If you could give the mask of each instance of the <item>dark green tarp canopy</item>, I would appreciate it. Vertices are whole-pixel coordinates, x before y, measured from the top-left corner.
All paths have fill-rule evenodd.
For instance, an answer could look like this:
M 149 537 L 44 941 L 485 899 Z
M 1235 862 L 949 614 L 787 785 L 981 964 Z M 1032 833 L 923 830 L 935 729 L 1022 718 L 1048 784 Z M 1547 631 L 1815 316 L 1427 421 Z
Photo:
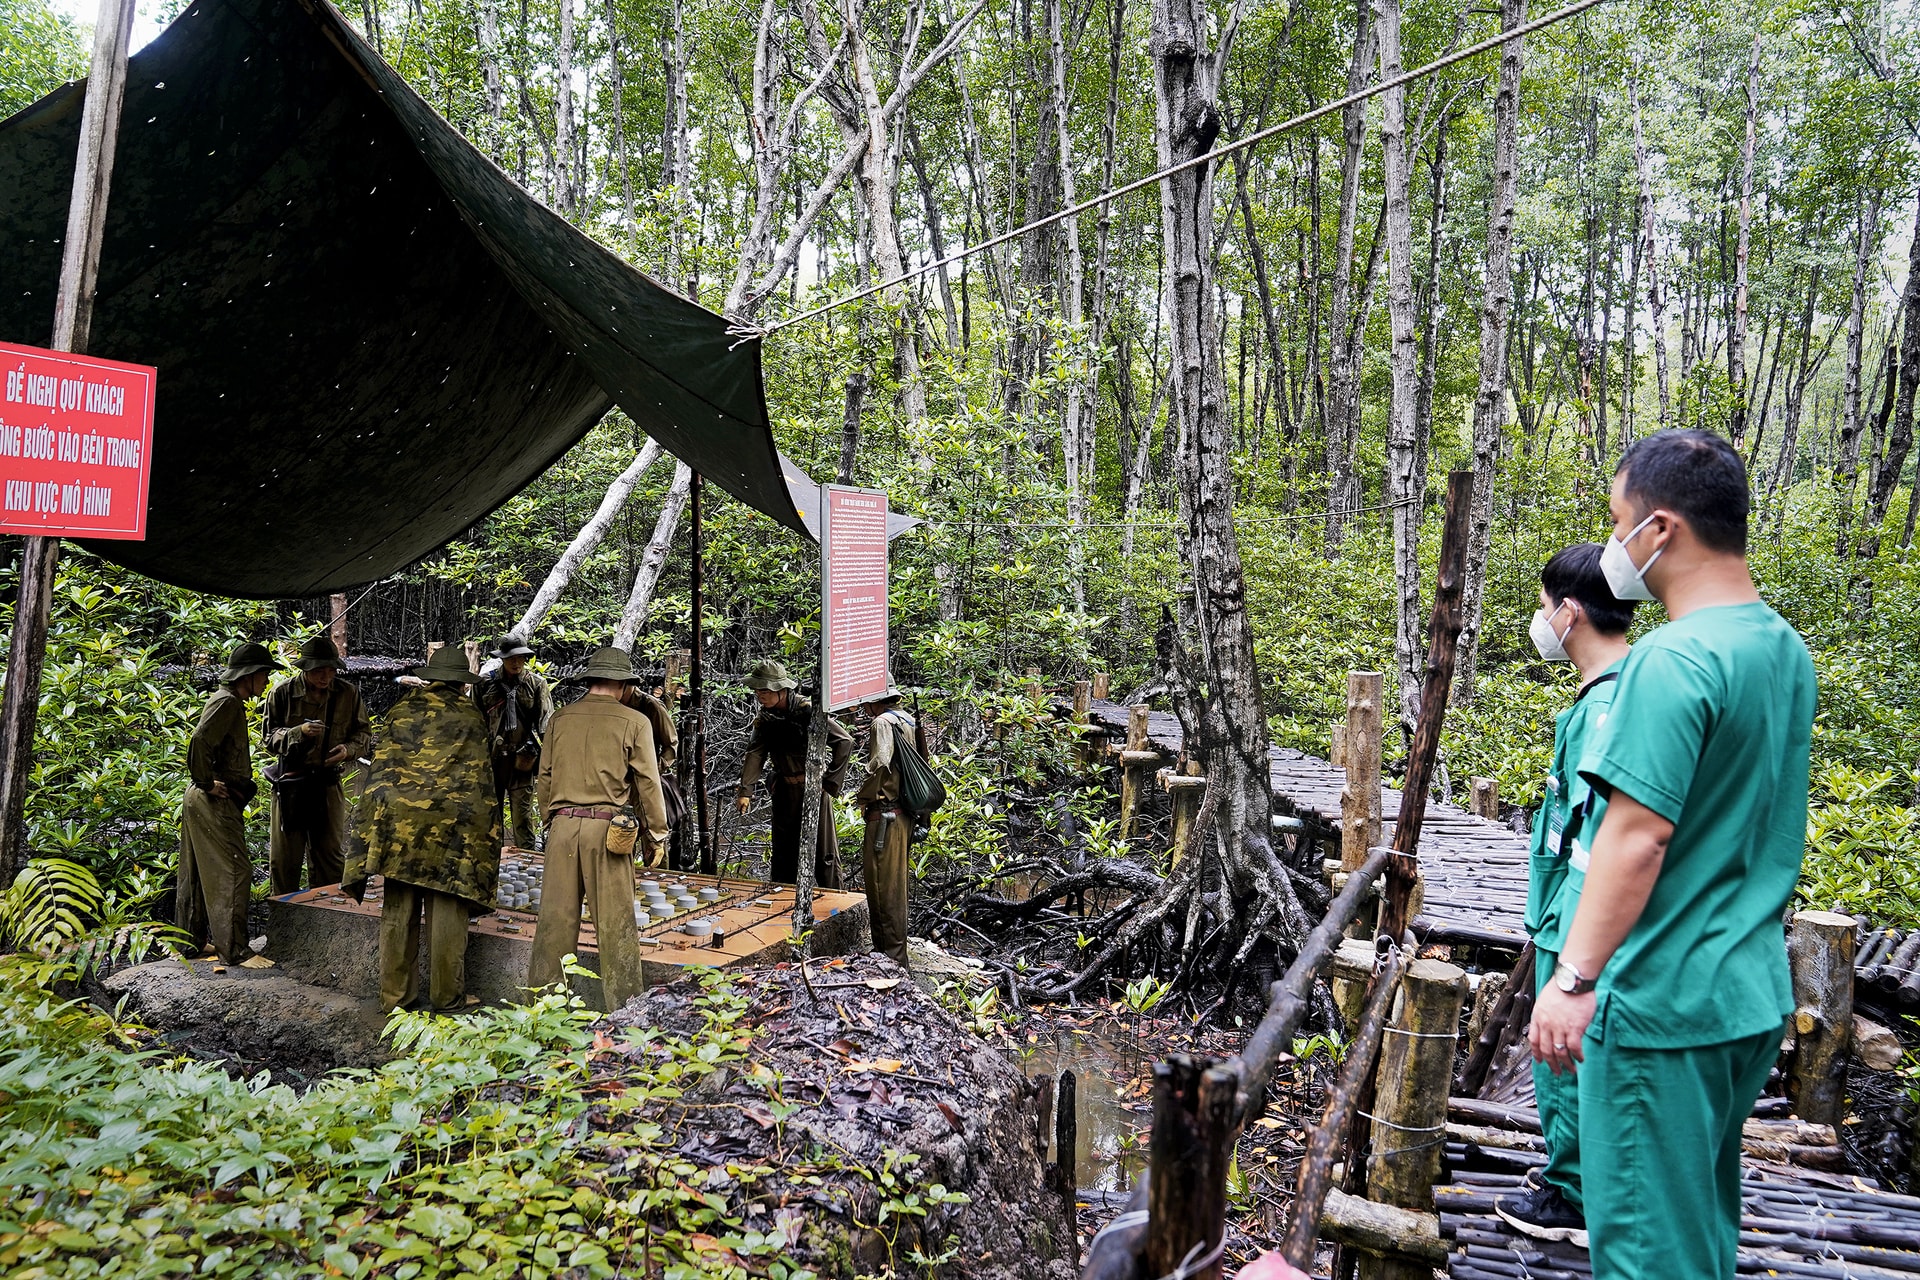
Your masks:
M 306 597 L 385 577 L 446 544 L 539 475 L 616 403 L 663 446 L 736 498 L 804 536 L 766 418 L 759 338 L 729 332 L 728 321 L 641 275 L 536 201 L 477 152 L 371 51 L 324 0 L 198 0 L 130 63 L 89 352 L 159 367 L 149 533 L 145 542 L 89 542 L 96 553 L 163 582 L 258 598 Z M 48 344 L 82 105 L 81 87 L 67 85 L 0 126 L 0 340 Z

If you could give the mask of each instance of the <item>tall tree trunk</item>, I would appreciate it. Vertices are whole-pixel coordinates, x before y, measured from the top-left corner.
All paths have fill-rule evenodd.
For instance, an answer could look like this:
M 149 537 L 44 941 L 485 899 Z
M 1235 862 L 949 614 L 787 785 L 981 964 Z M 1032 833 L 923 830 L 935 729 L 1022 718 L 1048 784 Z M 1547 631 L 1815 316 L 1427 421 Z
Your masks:
M 574 21 L 574 0 L 559 0 L 558 31 L 556 46 L 556 92 L 555 139 L 551 185 L 557 210 L 570 219 L 578 214 L 578 199 L 574 179 L 575 128 L 573 95 Z
M 1909 266 L 1902 302 L 1903 319 L 1898 362 L 1898 387 L 1884 456 L 1875 476 L 1859 548 L 1859 558 L 1873 560 L 1878 554 L 1882 527 L 1913 443 L 1916 390 L 1920 388 L 1920 201 L 1917 205 L 1914 233 L 1909 252 Z
M 1326 441 L 1329 484 L 1324 554 L 1330 559 L 1338 556 L 1343 541 L 1348 509 L 1358 505 L 1357 423 L 1352 420 L 1353 388 L 1358 378 L 1358 349 L 1349 339 L 1353 309 L 1353 272 L 1367 108 L 1363 101 L 1342 109 L 1343 147 L 1334 269 L 1329 312 L 1328 398 L 1326 408 Z M 1354 94 L 1366 86 L 1372 61 L 1373 26 L 1370 0 L 1356 0 L 1354 42 L 1347 80 L 1347 94 Z
M 1861 406 L 1868 284 L 1877 247 L 1880 216 L 1880 196 L 1876 189 L 1863 190 L 1857 217 L 1854 265 L 1849 308 L 1841 427 L 1835 470 L 1838 508 L 1837 513 L 1836 552 L 1843 556 L 1848 553 L 1857 483 L 1862 427 Z
M 612 641 L 613 646 L 631 651 L 636 638 L 645 624 L 655 592 L 669 557 L 678 523 L 691 493 L 693 474 L 685 463 L 679 463 L 657 519 L 654 531 L 643 553 L 631 592 Z
M 662 158 L 663 165 L 662 184 L 668 191 L 667 277 L 670 283 L 685 290 L 689 297 L 697 297 L 694 271 L 686 245 L 687 187 L 690 181 L 690 123 L 688 117 L 684 11 L 683 0 L 669 0 L 668 23 L 663 39 L 666 103 Z
M 528 639 L 543 620 L 581 565 L 599 546 L 640 480 L 662 451 L 658 442 L 648 440 L 632 462 L 608 488 L 593 516 L 584 524 L 550 571 L 515 627 L 516 634 Z
M 613 144 L 618 162 L 622 196 L 622 206 L 631 247 L 637 253 L 638 224 L 624 111 L 624 52 L 621 45 L 615 0 L 606 0 L 606 16 L 608 27 L 608 59 L 611 77 L 611 99 L 613 123 Z M 489 78 L 495 74 L 489 69 Z
M 1418 354 L 1412 281 L 1412 223 L 1407 149 L 1404 88 L 1392 88 L 1382 95 L 1381 137 L 1386 208 L 1385 230 L 1388 266 L 1388 309 L 1392 334 L 1389 361 L 1391 387 L 1387 435 L 1388 499 L 1392 506 L 1396 592 L 1396 660 L 1402 730 L 1410 743 L 1416 719 L 1424 664 L 1421 640 L 1419 534 L 1421 513 L 1414 487 L 1416 466 L 1417 378 Z M 1372 0 L 1382 82 L 1401 75 L 1400 0 Z
M 1473 409 L 1474 486 L 1455 676 L 1455 699 L 1464 706 L 1474 698 L 1487 563 L 1491 547 L 1495 481 L 1507 413 L 1506 348 L 1512 301 L 1512 247 L 1517 185 L 1519 96 L 1524 60 L 1523 37 L 1503 43 L 1494 112 L 1494 152 L 1485 249 L 1483 295 L 1480 318 L 1479 379 Z M 1526 0 L 1501 0 L 1502 31 L 1510 32 L 1526 22 Z
M 1179 464 L 1183 538 L 1192 572 L 1205 694 L 1199 708 L 1199 741 L 1216 815 L 1211 831 L 1230 892 L 1219 894 L 1225 936 L 1238 940 L 1250 922 L 1234 918 L 1234 904 L 1257 896 L 1262 910 L 1274 912 L 1277 935 L 1296 947 L 1308 924 L 1272 843 L 1268 739 L 1233 516 L 1232 452 L 1217 323 L 1213 312 L 1209 252 L 1214 240 L 1212 171 L 1196 165 L 1161 182 L 1162 239 L 1166 247 L 1166 292 L 1171 330 L 1171 390 L 1183 428 Z M 1221 47 L 1209 53 L 1206 44 L 1211 18 L 1206 0 L 1154 0 L 1151 46 L 1155 69 L 1158 158 L 1163 167 L 1206 155 L 1219 133 L 1218 78 L 1236 22 L 1225 23 Z M 1196 855 L 1187 865 L 1204 867 L 1210 860 Z
M 1733 311 L 1728 343 L 1728 361 L 1732 407 L 1728 434 L 1737 449 L 1745 435 L 1748 397 L 1745 355 L 1748 315 L 1748 278 L 1755 142 L 1758 107 L 1761 36 L 1757 31 L 1753 40 L 1746 84 L 1746 106 L 1737 238 Z
M 1658 428 L 1664 431 L 1669 425 L 1672 411 L 1664 302 L 1657 254 L 1656 213 L 1650 156 L 1644 138 L 1641 108 L 1635 76 L 1630 72 L 1627 80 L 1634 141 L 1634 152 L 1639 194 L 1641 255 L 1647 278 L 1647 302 L 1654 359 L 1658 402 Z
M 939 197 L 928 171 L 914 115 L 910 113 L 905 118 L 907 156 L 912 167 L 922 200 L 923 213 L 928 231 L 930 248 L 935 261 L 943 260 L 949 253 L 944 231 L 944 224 Z M 958 350 L 962 345 L 960 322 L 948 268 L 944 265 L 937 268 L 935 274 L 941 300 L 947 344 L 950 350 Z
M 487 153 L 498 163 L 504 164 L 504 124 L 505 88 L 501 73 L 501 45 L 498 22 L 498 0 L 478 0 L 476 34 L 479 51 L 489 129 L 487 140 Z
M 1433 150 L 1429 162 L 1429 228 L 1426 275 L 1420 312 L 1424 320 L 1420 359 L 1420 372 L 1415 405 L 1415 468 L 1412 492 L 1424 500 L 1427 484 L 1433 425 L 1433 406 L 1446 297 L 1441 286 L 1441 251 L 1444 239 L 1447 190 L 1447 140 L 1452 111 L 1444 109 L 1438 121 Z
M 1083 332 L 1084 262 L 1076 217 L 1067 217 L 1060 225 L 1066 269 L 1060 288 L 1061 314 L 1069 350 L 1083 353 L 1069 359 L 1061 431 L 1070 530 L 1069 577 L 1076 614 L 1085 611 L 1084 537 L 1093 455 L 1090 378 L 1077 367 L 1083 363 L 1089 372 L 1098 368 Z M 1067 87 L 1067 54 L 1060 0 L 1045 0 L 1049 55 L 1049 89 L 1062 207 L 1072 207 L 1077 201 Z

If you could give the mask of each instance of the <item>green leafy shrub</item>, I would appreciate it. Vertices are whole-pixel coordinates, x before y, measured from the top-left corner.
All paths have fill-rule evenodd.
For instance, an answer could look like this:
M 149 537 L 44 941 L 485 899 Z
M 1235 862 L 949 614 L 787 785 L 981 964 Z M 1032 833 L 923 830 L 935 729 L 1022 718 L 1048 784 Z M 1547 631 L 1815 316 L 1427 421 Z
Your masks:
M 1904 928 L 1920 927 L 1920 809 L 1908 805 L 1915 777 L 1890 770 L 1866 771 L 1836 764 L 1816 775 L 1808 821 L 1807 849 L 1798 897 L 1804 907 L 1863 915 L 1880 924 Z

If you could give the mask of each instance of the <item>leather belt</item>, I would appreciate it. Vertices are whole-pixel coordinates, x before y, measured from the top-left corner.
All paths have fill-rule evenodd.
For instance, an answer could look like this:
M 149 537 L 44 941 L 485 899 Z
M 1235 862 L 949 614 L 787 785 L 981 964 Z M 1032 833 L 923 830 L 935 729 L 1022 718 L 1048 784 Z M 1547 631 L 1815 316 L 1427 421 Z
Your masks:
M 601 820 L 610 820 L 617 816 L 618 810 L 608 808 L 571 807 L 562 807 L 553 811 L 556 816 Z
M 805 779 L 805 773 L 792 776 L 781 775 L 781 781 L 788 785 L 799 785 L 804 783 Z

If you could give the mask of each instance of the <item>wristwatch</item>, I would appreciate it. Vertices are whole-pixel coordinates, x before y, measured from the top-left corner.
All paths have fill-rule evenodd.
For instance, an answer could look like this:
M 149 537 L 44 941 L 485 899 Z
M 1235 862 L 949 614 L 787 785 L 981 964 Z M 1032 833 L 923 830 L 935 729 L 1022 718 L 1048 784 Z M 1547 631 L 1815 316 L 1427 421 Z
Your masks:
M 1570 995 L 1579 995 L 1593 991 L 1597 984 L 1596 979 L 1588 978 L 1582 975 L 1579 970 L 1566 961 L 1562 960 L 1555 963 L 1551 979 L 1559 989 Z

